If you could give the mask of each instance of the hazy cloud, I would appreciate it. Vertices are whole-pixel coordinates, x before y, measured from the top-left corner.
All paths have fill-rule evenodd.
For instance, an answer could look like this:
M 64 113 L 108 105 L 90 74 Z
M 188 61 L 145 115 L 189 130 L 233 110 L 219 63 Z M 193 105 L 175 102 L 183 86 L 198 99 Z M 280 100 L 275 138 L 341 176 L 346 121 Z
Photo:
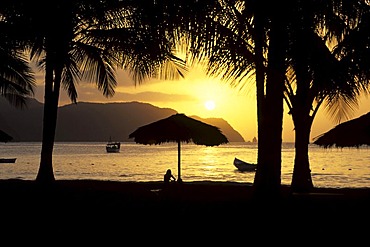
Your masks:
M 127 93 L 116 93 L 115 97 L 121 99 L 125 101 L 130 101 L 161 102 L 176 102 L 191 101 L 195 100 L 195 98 L 189 95 L 177 94 L 170 94 L 158 92 L 146 91 L 147 92 L 142 92 L 133 94 Z
M 134 93 L 116 92 L 114 96 L 109 98 L 104 97 L 102 93 L 94 86 L 96 85 L 89 84 L 89 86 L 79 87 L 78 92 L 78 101 L 101 102 L 128 102 L 132 101 L 149 102 L 155 103 L 156 102 L 184 102 L 193 101 L 196 99 L 192 96 L 183 94 L 173 94 L 157 92 L 149 91 Z M 43 102 L 44 89 L 44 85 L 39 85 L 36 90 L 36 99 Z M 69 104 L 71 102 L 64 90 L 60 96 L 60 105 Z

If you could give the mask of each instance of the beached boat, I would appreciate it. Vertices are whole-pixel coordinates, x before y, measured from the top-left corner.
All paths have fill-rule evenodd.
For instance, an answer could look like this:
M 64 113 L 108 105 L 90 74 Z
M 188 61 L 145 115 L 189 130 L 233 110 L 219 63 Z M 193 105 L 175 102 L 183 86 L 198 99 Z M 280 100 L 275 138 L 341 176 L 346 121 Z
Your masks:
M 17 158 L 0 158 L 0 163 L 15 163 L 16 159 Z
M 109 141 L 106 145 L 106 151 L 109 153 L 116 153 L 120 152 L 120 147 L 121 143 L 119 142 L 115 142 Z
M 233 163 L 236 168 L 240 171 L 255 171 L 257 167 L 256 164 L 252 163 L 249 163 L 241 160 L 235 157 Z

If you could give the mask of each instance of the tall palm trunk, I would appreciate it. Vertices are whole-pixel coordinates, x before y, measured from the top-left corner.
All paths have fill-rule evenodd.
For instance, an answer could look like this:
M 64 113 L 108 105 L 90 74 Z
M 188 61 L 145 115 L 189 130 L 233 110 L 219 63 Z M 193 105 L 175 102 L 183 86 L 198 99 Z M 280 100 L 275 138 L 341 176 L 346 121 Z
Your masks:
M 271 196 L 275 196 L 280 194 L 281 180 L 281 154 L 282 136 L 283 114 L 283 95 L 285 72 L 285 60 L 286 42 L 284 25 L 279 21 L 275 21 L 271 27 L 268 57 L 268 62 L 266 86 L 266 96 L 261 112 L 263 119 L 259 125 L 259 131 L 263 131 L 261 140 L 259 140 L 258 149 L 258 164 L 254 182 L 254 186 L 256 187 L 256 193 Z
M 257 112 L 258 147 L 257 162 L 257 169 L 256 174 L 254 180 L 254 185 L 258 191 L 259 188 L 263 186 L 264 174 L 266 169 L 265 165 L 266 163 L 265 159 L 266 155 L 264 151 L 264 147 L 268 141 L 266 138 L 264 124 L 266 118 L 264 114 L 266 106 L 265 105 L 265 80 L 264 57 L 263 53 L 264 37 L 264 28 L 260 16 L 257 12 L 255 15 L 255 26 L 254 33 L 255 43 L 256 83 Z
M 309 192 L 313 187 L 310 168 L 308 148 L 311 129 L 313 120 L 313 116 L 310 116 L 310 112 L 312 107 L 313 98 L 311 97 L 312 93 L 310 93 L 310 78 L 307 73 L 307 69 L 303 66 L 296 66 L 297 87 L 296 96 L 294 99 L 294 105 L 291 111 L 293 121 L 295 129 L 295 156 L 293 174 L 291 184 L 292 191 L 299 192 Z
M 313 187 L 310 168 L 308 148 L 311 129 L 313 120 L 315 113 L 311 116 L 312 105 L 314 100 L 311 85 L 312 78 L 306 65 L 308 62 L 307 58 L 309 57 L 308 50 L 298 49 L 295 67 L 297 85 L 296 90 L 296 95 L 291 100 L 293 107 L 291 113 L 295 129 L 295 156 L 293 174 L 291 184 L 291 190 L 297 192 L 309 192 Z
M 294 113 L 293 119 L 295 128 L 295 154 L 294 167 L 292 179 L 291 186 L 292 191 L 299 192 L 309 192 L 313 187 L 309 159 L 309 149 L 308 151 L 309 140 L 312 124 L 312 118 L 307 111 L 298 111 Z
M 43 121 L 43 131 L 42 142 L 41 157 L 39 169 L 36 179 L 37 182 L 44 183 L 51 183 L 55 181 L 53 169 L 53 152 L 55 136 L 56 128 L 58 106 L 60 87 L 62 68 L 59 66 L 52 67 L 57 63 L 55 63 L 56 59 L 54 56 L 51 59 L 50 54 L 47 54 L 47 62 L 46 64 L 45 83 L 44 110 Z

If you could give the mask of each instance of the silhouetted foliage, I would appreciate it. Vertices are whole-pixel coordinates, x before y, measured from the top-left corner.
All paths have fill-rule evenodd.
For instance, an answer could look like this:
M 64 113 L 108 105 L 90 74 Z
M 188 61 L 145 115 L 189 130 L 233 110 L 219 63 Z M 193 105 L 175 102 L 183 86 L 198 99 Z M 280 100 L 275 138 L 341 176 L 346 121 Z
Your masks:
M 45 82 L 43 132 L 40 167 L 36 180 L 40 182 L 51 182 L 55 180 L 53 170 L 52 157 L 56 126 L 59 96 L 61 88 L 66 90 L 72 102 L 77 102 L 77 91 L 76 86 L 79 81 L 90 81 L 95 83 L 104 96 L 108 97 L 113 96 L 116 85 L 115 69 L 121 67 L 131 71 L 135 80 L 139 82 L 147 78 L 157 75 L 162 76 L 158 71 L 168 68 L 170 79 L 184 67 L 180 60 L 173 55 L 171 37 L 164 32 L 157 32 L 166 28 L 163 22 L 156 22 L 156 13 L 152 12 L 154 7 L 146 1 L 102 1 L 98 0 L 58 1 L 5 1 L 1 4 L 9 8 L 8 16 L 13 20 L 12 24 L 22 28 L 18 30 L 27 38 L 31 56 L 45 72 Z M 166 62 L 175 61 L 175 66 L 165 67 Z M 177 72 L 173 73 L 173 67 Z
M 28 63 L 28 61 L 24 53 L 25 48 L 24 46 L 25 42 L 19 34 L 17 28 L 13 24 L 11 19 L 6 17 L 8 13 L 7 5 L 0 4 L 0 79 L 0 95 L 7 99 L 11 104 L 17 107 L 22 107 L 26 106 L 26 99 L 34 94 L 35 81 L 34 74 Z

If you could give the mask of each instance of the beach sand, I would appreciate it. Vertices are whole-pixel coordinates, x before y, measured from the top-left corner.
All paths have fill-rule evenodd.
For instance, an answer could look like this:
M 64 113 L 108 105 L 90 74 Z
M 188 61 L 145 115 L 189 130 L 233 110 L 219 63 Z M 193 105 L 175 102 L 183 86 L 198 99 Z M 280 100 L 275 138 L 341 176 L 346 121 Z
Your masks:
M 209 244 L 227 240 L 229 246 L 234 242 L 255 240 L 259 243 L 273 241 L 277 243 L 286 239 L 298 238 L 305 243 L 325 240 L 332 244 L 336 241 L 343 244 L 347 241 L 362 241 L 366 238 L 370 228 L 370 189 L 354 189 L 316 188 L 312 193 L 292 194 L 289 187 L 283 185 L 280 198 L 270 199 L 258 199 L 253 196 L 253 185 L 245 183 L 202 181 L 196 182 L 184 182 L 180 185 L 175 185 L 169 189 L 164 189 L 162 182 L 122 182 L 91 180 L 57 180 L 54 185 L 48 188 L 42 187 L 33 181 L 13 179 L 9 180 L 0 180 L 1 222 L 4 227 L 3 236 L 14 239 L 13 234 L 23 237 L 18 239 L 38 242 L 47 236 L 60 244 L 95 243 L 105 241 L 104 247 L 120 241 L 126 243 L 134 241 L 135 246 L 141 243 L 164 244 L 166 237 L 186 245 L 194 246 L 201 241 Z

